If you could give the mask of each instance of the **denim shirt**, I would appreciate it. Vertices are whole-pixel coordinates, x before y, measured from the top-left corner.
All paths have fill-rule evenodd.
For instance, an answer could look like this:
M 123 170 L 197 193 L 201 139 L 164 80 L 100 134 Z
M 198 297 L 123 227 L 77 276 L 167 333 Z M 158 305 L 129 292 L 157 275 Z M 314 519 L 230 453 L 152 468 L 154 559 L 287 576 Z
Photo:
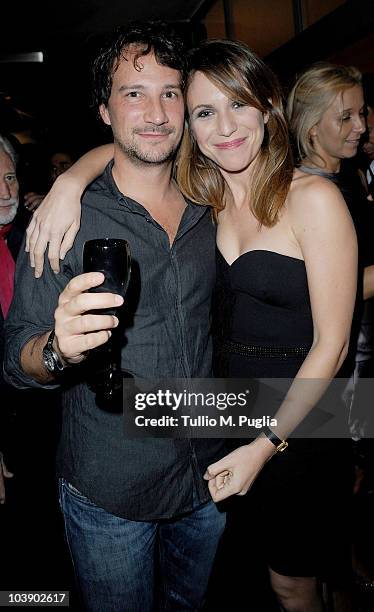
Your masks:
M 209 377 L 211 373 L 211 353 L 210 320 L 211 296 L 215 278 L 215 231 L 209 208 L 187 202 L 174 242 L 170 248 L 168 235 L 140 203 L 123 196 L 112 179 L 112 162 L 100 178 L 90 185 L 83 199 L 81 227 L 73 247 L 66 256 L 59 274 L 55 275 L 46 261 L 43 277 L 35 279 L 24 252 L 20 255 L 17 266 L 15 296 L 6 325 L 7 335 L 5 370 L 8 381 L 19 387 L 41 386 L 22 371 L 19 358 L 22 347 L 32 337 L 54 327 L 54 315 L 59 295 L 71 278 L 82 273 L 82 251 L 85 240 L 103 237 L 123 238 L 129 241 L 132 255 L 132 274 L 123 309 L 124 321 L 124 340 L 121 352 L 122 367 L 131 375 L 142 378 L 159 378 Z M 207 466 L 224 455 L 223 442 L 219 440 L 157 439 L 125 439 L 123 432 L 123 416 L 100 410 L 96 405 L 94 394 L 83 380 L 79 380 L 79 367 L 72 367 L 78 380 L 63 387 L 63 416 L 62 433 L 58 453 L 58 473 L 95 503 L 115 515 L 134 520 L 150 520 L 177 516 L 194 508 L 193 491 L 197 492 L 200 503 L 211 498 L 202 476 Z

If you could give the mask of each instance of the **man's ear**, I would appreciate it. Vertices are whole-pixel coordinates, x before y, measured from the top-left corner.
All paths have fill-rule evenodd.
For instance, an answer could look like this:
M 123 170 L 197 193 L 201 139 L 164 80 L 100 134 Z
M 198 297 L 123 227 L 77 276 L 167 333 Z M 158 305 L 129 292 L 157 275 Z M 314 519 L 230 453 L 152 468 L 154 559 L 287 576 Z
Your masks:
M 103 104 L 101 104 L 99 108 L 100 115 L 103 121 L 106 125 L 111 125 L 110 117 L 108 111 L 107 107 Z

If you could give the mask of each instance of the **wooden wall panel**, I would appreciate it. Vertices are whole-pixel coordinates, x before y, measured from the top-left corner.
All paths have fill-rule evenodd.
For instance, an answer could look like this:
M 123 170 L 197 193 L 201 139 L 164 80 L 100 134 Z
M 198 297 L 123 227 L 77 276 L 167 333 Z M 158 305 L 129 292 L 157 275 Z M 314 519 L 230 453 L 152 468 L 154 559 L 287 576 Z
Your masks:
M 244 0 L 231 0 L 232 4 L 231 10 L 233 21 L 234 38 L 246 43 L 262 57 L 294 36 L 294 28 L 292 6 L 292 0 Z M 223 4 L 222 0 L 217 0 L 208 13 L 204 22 L 208 38 L 225 37 L 225 28 Z
M 293 37 L 294 33 L 294 27 L 292 5 L 292 0 L 268 0 L 264 2 L 260 0 L 253 1 L 243 0 L 233 0 L 233 12 L 235 36 L 239 39 L 247 43 L 254 51 L 263 56 L 269 53 Z
M 261 56 L 265 56 L 293 38 L 295 33 L 292 0 L 231 0 L 231 10 L 233 21 L 234 38 L 244 41 L 256 52 Z M 343 4 L 346 0 L 302 0 L 302 6 L 303 18 L 305 27 L 311 25 Z M 204 21 L 208 38 L 222 38 L 226 37 L 223 4 L 223 0 L 216 0 L 209 11 Z
M 262 56 L 266 55 L 294 36 L 294 28 L 292 6 L 292 0 L 265 0 L 232 0 L 232 11 L 234 37 L 246 43 L 257 53 Z M 216 0 L 203 22 L 207 31 L 208 38 L 226 38 L 223 0 Z
M 216 0 L 216 1 L 209 11 L 204 21 L 205 26 L 207 31 L 207 35 L 208 39 L 217 38 L 226 38 L 225 25 L 224 15 L 223 4 L 222 0 Z
M 303 0 L 303 10 L 304 24 L 306 28 L 311 25 L 343 4 L 347 0 Z

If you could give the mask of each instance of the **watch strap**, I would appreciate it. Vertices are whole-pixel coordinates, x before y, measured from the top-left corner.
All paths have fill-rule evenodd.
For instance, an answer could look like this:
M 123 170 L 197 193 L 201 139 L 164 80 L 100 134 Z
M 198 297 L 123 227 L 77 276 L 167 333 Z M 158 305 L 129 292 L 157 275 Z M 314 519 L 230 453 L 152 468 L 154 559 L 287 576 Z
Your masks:
M 68 365 L 63 363 L 60 357 L 53 347 L 53 343 L 55 336 L 55 330 L 53 329 L 50 333 L 46 344 L 43 350 L 43 360 L 46 368 L 50 373 L 57 374 L 61 373 Z
M 288 446 L 288 442 L 285 440 L 283 440 L 276 435 L 270 428 L 265 426 L 266 427 L 263 427 L 261 431 L 273 444 L 276 448 L 277 453 L 278 452 L 283 452 Z

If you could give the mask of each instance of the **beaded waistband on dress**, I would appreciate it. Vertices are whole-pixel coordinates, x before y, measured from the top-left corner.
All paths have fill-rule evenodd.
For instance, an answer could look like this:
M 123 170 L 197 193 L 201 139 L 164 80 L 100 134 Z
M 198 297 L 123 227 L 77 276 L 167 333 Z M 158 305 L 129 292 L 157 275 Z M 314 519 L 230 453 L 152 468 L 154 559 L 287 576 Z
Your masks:
M 219 343 L 219 351 L 234 353 L 244 356 L 255 357 L 282 357 L 286 358 L 291 357 L 306 357 L 310 349 L 309 347 L 269 346 L 250 345 L 229 340 Z

